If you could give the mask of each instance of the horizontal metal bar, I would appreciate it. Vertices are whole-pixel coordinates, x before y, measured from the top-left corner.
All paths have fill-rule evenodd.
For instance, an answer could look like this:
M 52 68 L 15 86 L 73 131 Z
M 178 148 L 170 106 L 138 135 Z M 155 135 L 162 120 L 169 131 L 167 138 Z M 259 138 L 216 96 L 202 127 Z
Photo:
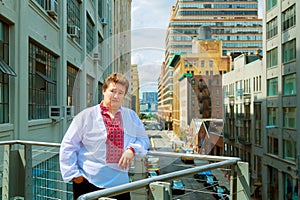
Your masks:
M 195 154 L 180 153 L 170 152 L 164 152 L 154 151 L 150 151 L 146 154 L 148 155 L 157 156 L 174 157 L 186 157 L 202 160 L 213 161 L 217 161 L 234 160 L 240 160 L 240 158 L 236 157 L 218 156 L 207 155 Z
M 147 186 L 151 183 L 157 181 L 166 181 L 198 173 L 199 172 L 216 169 L 219 168 L 231 165 L 235 165 L 240 160 L 237 158 L 233 159 L 218 162 L 209 164 L 202 166 L 186 169 L 161 175 L 143 179 L 129 183 L 102 190 L 100 190 L 89 193 L 82 195 L 77 199 L 79 200 L 83 200 L 87 199 L 87 200 L 100 198 L 101 197 L 107 197 L 124 193 L 130 191 L 142 188 Z M 164 152 L 159 152 L 162 153 L 166 153 Z
M 10 140 L 8 141 L 0 141 L 0 145 L 8 145 L 6 144 L 12 145 L 19 144 L 23 145 L 27 144 L 30 145 L 43 146 L 56 147 L 60 147 L 61 144 L 59 143 L 55 143 L 43 142 L 33 141 L 17 140 Z

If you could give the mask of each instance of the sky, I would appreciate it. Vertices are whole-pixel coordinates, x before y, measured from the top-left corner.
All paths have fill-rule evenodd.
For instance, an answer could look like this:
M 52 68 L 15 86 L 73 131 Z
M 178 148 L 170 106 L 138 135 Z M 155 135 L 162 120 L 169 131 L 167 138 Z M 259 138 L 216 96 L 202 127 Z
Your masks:
M 140 82 L 140 94 L 146 91 L 152 92 L 157 90 L 157 85 L 158 79 L 161 69 L 162 62 L 164 61 L 165 44 L 165 40 L 167 28 L 170 17 L 170 13 L 172 6 L 176 4 L 176 0 L 132 0 L 132 10 L 131 14 L 132 18 L 131 38 L 132 42 L 131 53 L 131 63 L 138 65 L 139 78 Z M 259 7 L 262 8 L 262 0 L 259 0 Z M 262 9 L 259 9 L 259 17 L 262 17 L 261 13 Z

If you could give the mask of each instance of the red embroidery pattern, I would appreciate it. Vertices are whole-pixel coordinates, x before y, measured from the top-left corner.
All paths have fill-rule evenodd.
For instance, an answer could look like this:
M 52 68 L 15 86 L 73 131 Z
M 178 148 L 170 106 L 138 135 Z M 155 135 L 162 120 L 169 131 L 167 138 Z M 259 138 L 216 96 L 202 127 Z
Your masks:
M 114 117 L 114 119 L 112 119 L 108 113 L 108 108 L 103 106 L 101 102 L 100 106 L 101 108 L 101 112 L 107 132 L 106 151 L 106 162 L 109 163 L 118 163 L 122 155 L 124 147 L 124 134 L 122 120 L 121 112 L 117 112 Z

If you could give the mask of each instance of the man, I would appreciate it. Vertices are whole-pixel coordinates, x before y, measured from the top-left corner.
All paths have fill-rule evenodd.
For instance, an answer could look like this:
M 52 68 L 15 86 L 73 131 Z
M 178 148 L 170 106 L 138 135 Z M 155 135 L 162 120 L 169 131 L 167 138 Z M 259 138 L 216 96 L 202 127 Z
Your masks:
M 62 141 L 60 151 L 60 165 L 62 177 L 64 181 L 73 181 L 73 191 L 74 199 L 77 199 L 80 195 L 94 191 L 119 185 L 124 184 L 129 182 L 128 169 L 131 166 L 134 156 L 145 156 L 150 145 L 149 139 L 141 121 L 133 110 L 122 107 L 123 100 L 128 90 L 129 83 L 125 76 L 117 73 L 113 73 L 105 79 L 103 87 L 103 93 L 104 99 L 97 105 L 86 109 L 79 113 L 73 120 Z M 130 199 L 130 192 L 112 197 L 118 199 L 123 200 Z

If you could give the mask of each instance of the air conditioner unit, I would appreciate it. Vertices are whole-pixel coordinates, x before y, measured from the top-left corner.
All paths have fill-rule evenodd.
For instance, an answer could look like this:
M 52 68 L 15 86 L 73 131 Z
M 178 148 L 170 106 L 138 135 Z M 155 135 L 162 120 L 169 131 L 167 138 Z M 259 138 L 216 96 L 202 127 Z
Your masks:
M 71 25 L 70 27 L 69 25 L 67 31 L 70 36 L 73 37 L 79 37 L 80 32 L 80 28 L 79 27 L 75 25 Z
M 68 118 L 73 118 L 74 116 L 74 106 L 65 106 L 65 116 Z
M 47 12 L 51 17 L 55 18 L 57 17 L 58 9 L 58 4 L 57 0 L 46 0 L 46 7 L 45 7 Z
M 100 54 L 98 52 L 94 52 L 96 53 L 93 53 L 93 60 L 95 61 L 99 61 L 100 59 Z
M 49 118 L 53 120 L 58 121 L 62 119 L 63 117 L 63 110 L 61 106 L 49 106 Z
M 102 25 L 107 25 L 108 21 L 107 18 L 102 18 L 101 21 Z

